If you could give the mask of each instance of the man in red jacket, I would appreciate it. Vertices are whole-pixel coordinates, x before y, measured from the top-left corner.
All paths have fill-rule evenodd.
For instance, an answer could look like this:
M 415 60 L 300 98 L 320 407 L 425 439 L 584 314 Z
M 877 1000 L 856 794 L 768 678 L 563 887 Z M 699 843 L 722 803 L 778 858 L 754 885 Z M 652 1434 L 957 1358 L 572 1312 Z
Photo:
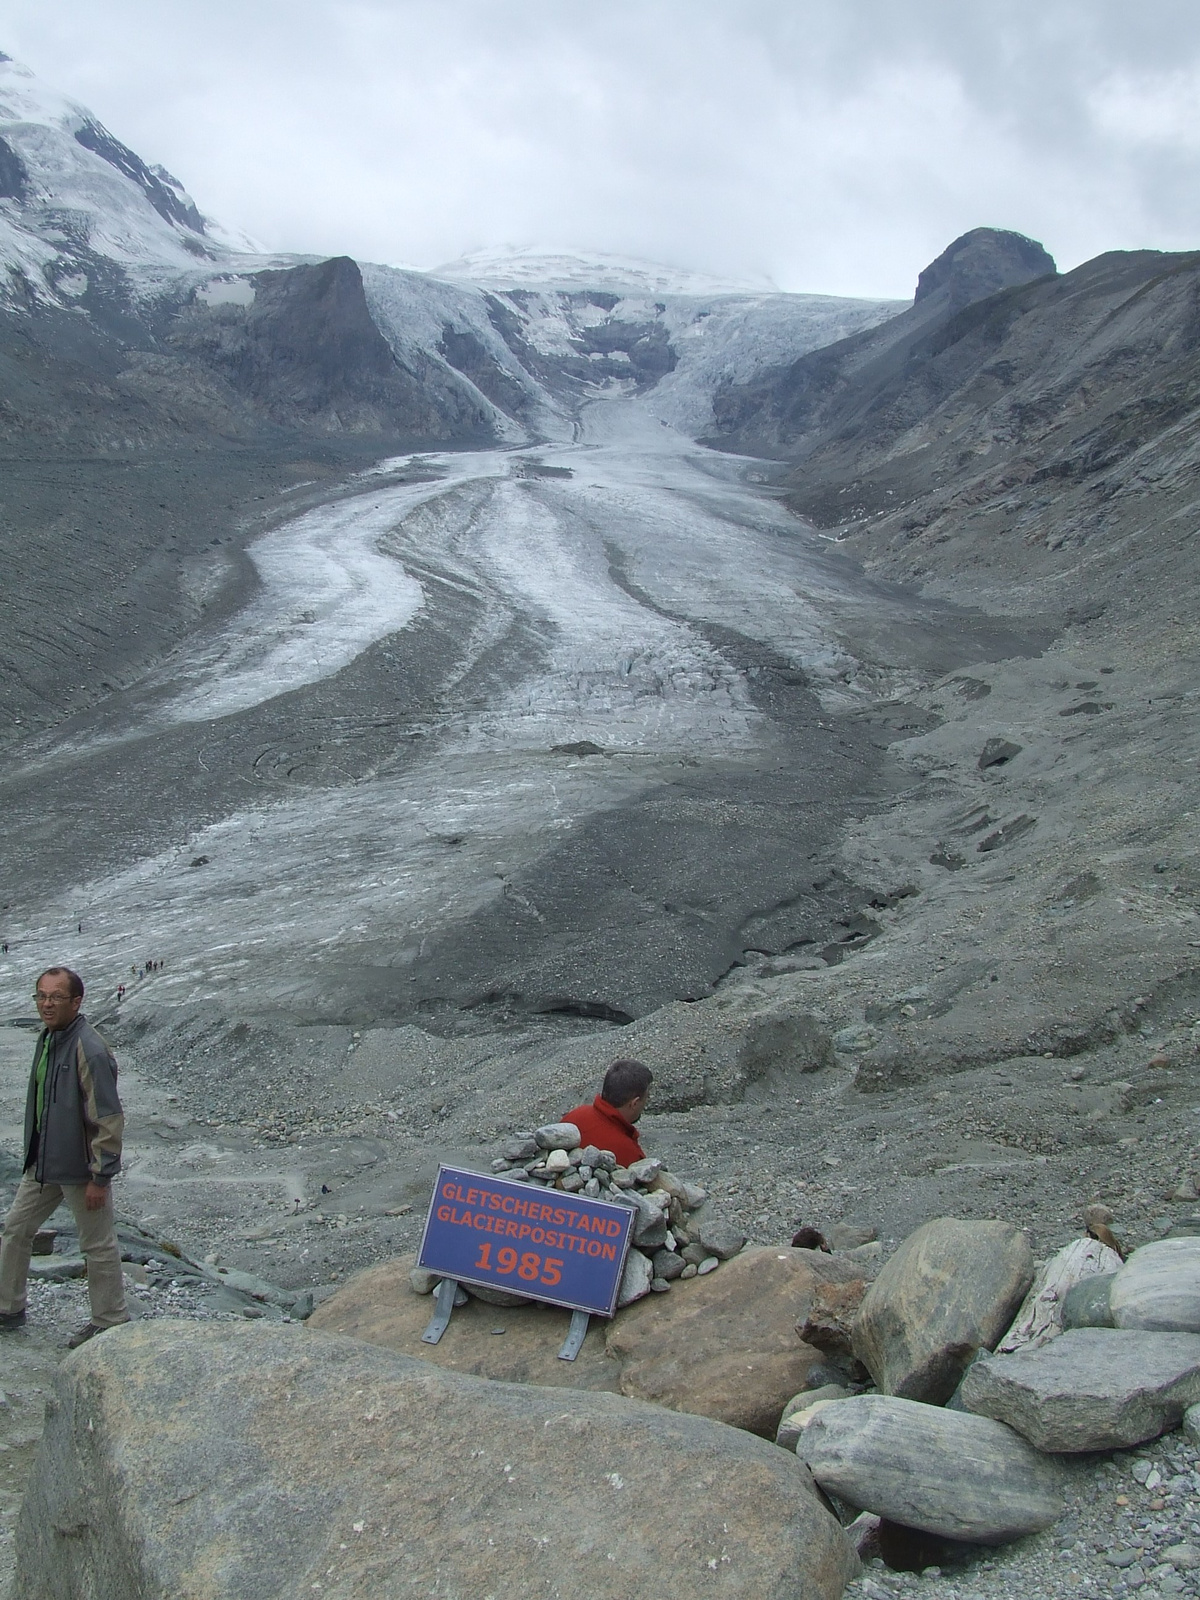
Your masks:
M 567 1113 L 562 1120 L 579 1127 L 581 1145 L 610 1151 L 623 1167 L 644 1158 L 645 1154 L 639 1142 L 635 1126 L 645 1107 L 652 1078 L 650 1070 L 638 1060 L 619 1059 L 610 1066 L 605 1076 L 601 1092 L 590 1105 L 582 1105 Z

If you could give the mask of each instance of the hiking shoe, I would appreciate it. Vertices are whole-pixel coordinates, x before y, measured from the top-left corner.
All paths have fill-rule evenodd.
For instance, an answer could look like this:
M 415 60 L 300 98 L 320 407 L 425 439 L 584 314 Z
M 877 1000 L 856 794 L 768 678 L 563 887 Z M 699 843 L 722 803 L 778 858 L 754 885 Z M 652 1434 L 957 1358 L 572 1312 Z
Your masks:
M 0 1332 L 14 1330 L 23 1326 L 26 1321 L 26 1310 L 22 1310 L 6 1313 L 0 1313 Z
M 90 1321 L 76 1331 L 67 1341 L 67 1349 L 77 1349 L 98 1334 L 103 1331 L 98 1325 Z

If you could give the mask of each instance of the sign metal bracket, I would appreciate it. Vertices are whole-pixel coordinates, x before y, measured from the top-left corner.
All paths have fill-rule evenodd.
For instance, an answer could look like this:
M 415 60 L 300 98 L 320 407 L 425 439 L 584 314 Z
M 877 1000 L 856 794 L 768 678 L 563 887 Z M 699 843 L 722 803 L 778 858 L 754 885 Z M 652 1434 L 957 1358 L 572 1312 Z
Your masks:
M 447 1277 L 440 1281 L 435 1291 L 435 1312 L 421 1337 L 422 1341 L 431 1344 L 438 1344 L 450 1321 L 460 1289 L 457 1280 Z
M 580 1352 L 589 1326 L 590 1315 L 587 1311 L 577 1309 L 572 1312 L 570 1327 L 566 1338 L 558 1353 L 558 1360 L 574 1361 Z

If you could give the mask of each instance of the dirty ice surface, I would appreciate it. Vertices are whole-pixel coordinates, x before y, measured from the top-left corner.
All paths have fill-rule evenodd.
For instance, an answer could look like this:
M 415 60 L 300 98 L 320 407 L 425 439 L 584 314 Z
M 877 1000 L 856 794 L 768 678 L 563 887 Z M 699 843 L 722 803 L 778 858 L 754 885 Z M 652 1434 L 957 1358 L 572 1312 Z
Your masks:
M 425 938 L 512 889 L 512 878 L 590 816 L 635 800 L 683 760 L 729 761 L 763 748 L 777 733 L 753 703 L 747 677 L 711 639 L 710 623 L 763 643 L 837 694 L 848 657 L 827 614 L 834 583 L 788 513 L 753 478 L 749 462 L 708 452 L 636 407 L 618 401 L 590 405 L 578 444 L 420 458 L 438 481 L 385 485 L 368 473 L 338 500 L 281 524 L 251 549 L 262 585 L 233 620 L 184 646 L 132 704 L 142 708 L 119 735 L 133 749 L 201 717 L 210 723 L 260 705 L 264 739 L 270 737 L 273 700 L 302 691 L 288 715 L 303 717 L 302 687 L 340 672 L 372 643 L 418 626 L 436 587 L 456 657 L 447 663 L 437 712 L 400 756 L 345 787 L 264 791 L 234 786 L 220 801 L 221 813 L 169 849 L 6 914 L 6 933 L 15 955 L 0 960 L 0 1004 L 23 1011 L 31 962 L 70 961 L 111 992 L 141 954 L 170 957 L 154 988 L 160 1001 L 254 994 L 269 954 L 278 1001 L 332 943 L 388 969 L 420 956 Z M 455 691 L 483 656 L 509 663 L 485 695 Z M 603 747 L 607 757 L 564 757 L 551 747 L 586 740 Z M 517 633 L 537 643 L 514 655 L 507 642 Z M 211 859 L 202 872 L 188 866 L 199 854 Z
M 224 717 L 337 673 L 372 643 L 409 624 L 424 599 L 421 584 L 379 548 L 380 539 L 426 500 L 446 493 L 448 484 L 484 470 L 483 458 L 448 457 L 438 483 L 382 487 L 306 513 L 261 536 L 248 549 L 261 586 L 248 603 L 214 638 L 176 659 L 168 670 L 176 692 L 158 712 L 160 722 L 191 721 Z

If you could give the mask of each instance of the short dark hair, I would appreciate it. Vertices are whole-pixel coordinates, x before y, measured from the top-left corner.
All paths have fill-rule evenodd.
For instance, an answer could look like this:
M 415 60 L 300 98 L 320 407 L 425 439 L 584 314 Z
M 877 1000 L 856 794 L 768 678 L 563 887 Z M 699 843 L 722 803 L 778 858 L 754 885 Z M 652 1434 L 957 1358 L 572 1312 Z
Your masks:
M 35 987 L 45 976 L 67 976 L 70 997 L 82 999 L 85 992 L 85 988 L 82 978 L 73 970 L 64 966 L 51 966 L 44 970 L 35 981 Z
M 618 1059 L 611 1064 L 606 1073 L 601 1092 L 602 1098 L 611 1105 L 620 1107 L 647 1091 L 652 1081 L 652 1073 L 643 1063 L 632 1059 Z

